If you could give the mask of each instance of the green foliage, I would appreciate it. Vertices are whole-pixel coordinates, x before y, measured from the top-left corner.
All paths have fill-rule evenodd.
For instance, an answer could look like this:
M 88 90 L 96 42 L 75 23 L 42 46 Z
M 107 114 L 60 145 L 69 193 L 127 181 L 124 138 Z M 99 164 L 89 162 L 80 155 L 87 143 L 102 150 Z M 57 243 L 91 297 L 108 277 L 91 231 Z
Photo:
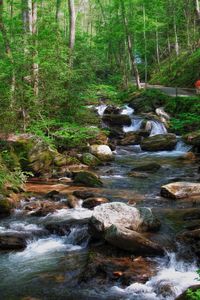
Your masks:
M 93 138 L 99 133 L 99 129 L 96 127 L 82 127 L 79 125 L 75 123 L 69 123 L 67 124 L 66 124 L 60 129 L 54 132 L 53 136 L 55 140 L 57 145 L 62 147 L 63 146 L 69 148 L 73 148 L 77 147 L 79 148 L 86 147 L 88 142 L 91 138 Z
M 151 82 L 152 83 L 160 84 L 164 85 L 169 86 L 188 87 L 195 88 L 194 85 L 195 81 L 200 78 L 200 73 L 198 65 L 199 65 L 200 53 L 200 49 L 196 49 L 192 54 L 191 51 L 183 51 L 178 57 L 174 55 L 171 57 L 164 60 L 161 64 L 160 69 L 156 68 L 155 67 L 154 71 L 152 67 Z
M 89 104 L 98 104 L 101 99 L 103 100 L 107 100 L 108 103 L 115 103 L 119 102 L 119 92 L 116 87 L 112 85 L 100 84 L 92 84 L 87 87 L 87 88 L 81 96 L 81 97 L 84 101 L 85 102 Z
M 171 127 L 176 131 L 182 134 L 189 131 L 194 131 L 198 129 L 199 129 L 200 123 L 200 98 L 198 97 L 170 97 L 167 102 L 165 108 L 173 117 L 171 121 Z
M 200 289 L 198 289 L 194 291 L 192 289 L 188 289 L 187 292 L 187 299 L 190 300 L 200 300 Z M 199 277 L 198 276 L 198 280 L 200 280 L 200 270 L 198 270 L 197 273 Z

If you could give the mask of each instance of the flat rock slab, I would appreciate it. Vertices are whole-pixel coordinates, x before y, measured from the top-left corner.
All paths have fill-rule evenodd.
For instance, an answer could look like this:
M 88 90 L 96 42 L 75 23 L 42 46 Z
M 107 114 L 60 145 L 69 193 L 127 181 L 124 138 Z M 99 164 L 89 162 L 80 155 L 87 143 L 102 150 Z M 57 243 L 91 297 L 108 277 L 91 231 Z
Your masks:
M 181 182 L 174 182 L 176 183 L 172 183 L 162 186 L 161 189 L 161 194 L 163 197 L 175 199 L 180 199 L 187 198 L 200 195 L 200 183 Z

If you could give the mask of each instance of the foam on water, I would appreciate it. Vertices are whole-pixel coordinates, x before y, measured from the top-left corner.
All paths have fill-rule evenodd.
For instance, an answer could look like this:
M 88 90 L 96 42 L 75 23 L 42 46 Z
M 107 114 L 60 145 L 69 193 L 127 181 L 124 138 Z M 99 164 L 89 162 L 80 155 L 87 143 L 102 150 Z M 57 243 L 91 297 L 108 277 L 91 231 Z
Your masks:
M 133 131 L 136 131 L 140 129 L 143 121 L 143 119 L 139 118 L 134 118 L 136 119 L 132 119 L 132 123 L 131 126 L 125 126 L 124 125 L 123 130 L 125 133 Z
M 150 136 L 153 136 L 161 134 L 167 134 L 167 130 L 164 124 L 165 123 L 163 123 L 159 121 L 149 121 L 151 124 L 151 131 Z
M 123 115 L 132 115 L 134 113 L 134 109 L 133 109 L 127 105 L 123 108 L 123 109 L 121 113 Z
M 92 211 L 88 209 L 80 208 L 82 207 L 78 207 L 74 209 L 63 209 L 59 210 L 54 213 L 50 214 L 42 219 L 51 219 L 56 220 L 56 219 L 60 221 L 63 220 L 65 221 L 70 220 L 78 220 L 89 219 L 92 215 Z
M 102 104 L 102 105 L 96 107 L 97 111 L 100 116 L 103 116 L 105 109 L 106 111 L 107 105 L 106 104 Z

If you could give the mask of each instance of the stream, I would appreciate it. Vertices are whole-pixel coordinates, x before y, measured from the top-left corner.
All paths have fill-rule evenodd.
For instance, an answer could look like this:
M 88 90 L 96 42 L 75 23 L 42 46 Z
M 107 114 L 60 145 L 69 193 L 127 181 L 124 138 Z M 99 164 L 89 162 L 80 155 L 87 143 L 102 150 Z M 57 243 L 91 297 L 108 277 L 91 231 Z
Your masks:
M 104 183 L 103 188 L 99 190 L 102 196 L 107 198 L 111 201 L 127 202 L 138 207 L 149 207 L 155 210 L 161 218 L 162 226 L 160 231 L 152 236 L 166 245 L 166 253 L 164 257 L 145 257 L 145 262 L 154 273 L 145 280 L 135 281 L 125 285 L 119 280 L 107 280 L 103 277 L 89 276 L 88 264 L 99 244 L 90 246 L 88 228 L 85 222 L 81 224 L 75 220 L 86 220 L 91 217 L 92 211 L 80 206 L 74 209 L 62 209 L 45 217 L 37 217 L 23 214 L 22 209 L 24 203 L 22 198 L 21 206 L 9 217 L 0 221 L 0 232 L 22 234 L 26 236 L 26 247 L 23 251 L 13 252 L 4 251 L 0 252 L 0 299 L 7 300 L 37 299 L 42 300 L 50 299 L 65 300 L 69 299 L 98 300 L 117 300 L 121 299 L 130 300 L 148 300 L 161 299 L 173 300 L 190 286 L 198 283 L 196 272 L 198 268 L 195 258 L 191 261 L 184 260 L 179 254 L 179 248 L 174 246 L 172 240 L 176 233 L 170 222 L 164 217 L 165 211 L 172 211 L 176 209 L 184 209 L 192 207 L 192 203 L 188 201 L 163 199 L 160 195 L 160 187 L 164 184 L 174 181 L 197 181 L 197 165 L 191 161 L 181 159 L 189 149 L 180 139 L 174 151 L 149 152 L 142 151 L 139 145 L 131 146 L 117 146 L 115 153 L 115 160 L 108 164 L 98 167 L 96 171 Z M 160 169 L 146 178 L 134 178 L 127 175 L 132 168 L 148 162 L 155 162 L 161 165 Z M 44 225 L 50 221 L 60 221 L 73 220 L 70 228 L 65 235 L 50 234 Z M 123 128 L 125 132 L 137 131 L 143 122 L 141 117 L 134 115 L 134 110 L 126 106 L 121 113 L 132 116 L 132 124 Z M 151 135 L 164 134 L 168 131 L 161 122 L 152 121 Z M 98 115 L 103 115 L 106 105 L 98 107 Z M 124 257 L 132 260 L 132 255 L 125 253 Z M 124 256 L 120 252 L 119 257 Z M 109 256 L 113 259 L 114 254 Z M 88 274 L 90 280 L 86 279 Z

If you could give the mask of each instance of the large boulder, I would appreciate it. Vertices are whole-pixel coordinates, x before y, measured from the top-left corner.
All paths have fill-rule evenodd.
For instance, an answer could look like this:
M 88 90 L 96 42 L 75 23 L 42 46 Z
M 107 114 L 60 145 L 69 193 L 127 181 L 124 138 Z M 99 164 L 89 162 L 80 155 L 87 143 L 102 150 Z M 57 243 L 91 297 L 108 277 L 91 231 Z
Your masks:
M 112 152 L 109 146 L 105 145 L 92 145 L 90 148 L 91 153 L 97 157 L 102 161 L 108 161 L 113 160 L 114 157 Z
M 91 172 L 87 171 L 81 171 L 76 173 L 75 172 L 74 178 L 74 182 L 78 184 L 82 184 L 89 187 L 101 187 L 103 184 L 99 177 L 95 174 Z
M 108 114 L 105 114 L 103 117 L 103 121 L 110 126 L 130 126 L 131 124 L 131 118 L 127 115 Z
M 25 248 L 26 246 L 26 240 L 25 235 L 14 232 L 7 232 L 3 233 L 0 233 L 0 249 L 3 250 L 20 250 Z
M 121 228 L 127 228 L 131 230 L 138 231 L 150 231 L 155 230 L 160 228 L 160 224 L 157 220 L 152 213 L 151 209 L 147 208 L 143 208 L 139 209 L 120 202 L 113 202 L 111 203 L 103 204 L 94 208 L 94 212 L 90 222 L 91 230 L 96 237 L 101 237 L 110 226 L 115 225 Z
M 175 199 L 179 199 L 186 198 L 194 196 L 200 195 L 200 183 L 182 182 L 175 182 L 162 186 L 161 189 L 161 194 L 163 197 Z
M 143 139 L 143 140 L 141 143 L 141 149 L 145 151 L 158 151 L 173 150 L 175 147 L 177 143 L 176 135 L 172 134 L 158 134 L 160 135 L 151 136 Z
M 195 229 L 193 230 L 189 230 L 185 231 L 182 233 L 177 235 L 177 241 L 185 245 L 184 254 L 187 252 L 188 252 L 191 254 L 196 255 L 199 259 L 200 255 L 200 229 Z
M 105 240 L 111 244 L 121 249 L 132 252 L 135 254 L 144 255 L 163 255 L 164 251 L 162 247 L 160 247 L 157 243 L 153 242 L 146 238 L 142 236 L 142 234 L 132 230 L 125 228 L 121 228 L 114 225 L 111 225 L 106 231 L 105 236 Z

